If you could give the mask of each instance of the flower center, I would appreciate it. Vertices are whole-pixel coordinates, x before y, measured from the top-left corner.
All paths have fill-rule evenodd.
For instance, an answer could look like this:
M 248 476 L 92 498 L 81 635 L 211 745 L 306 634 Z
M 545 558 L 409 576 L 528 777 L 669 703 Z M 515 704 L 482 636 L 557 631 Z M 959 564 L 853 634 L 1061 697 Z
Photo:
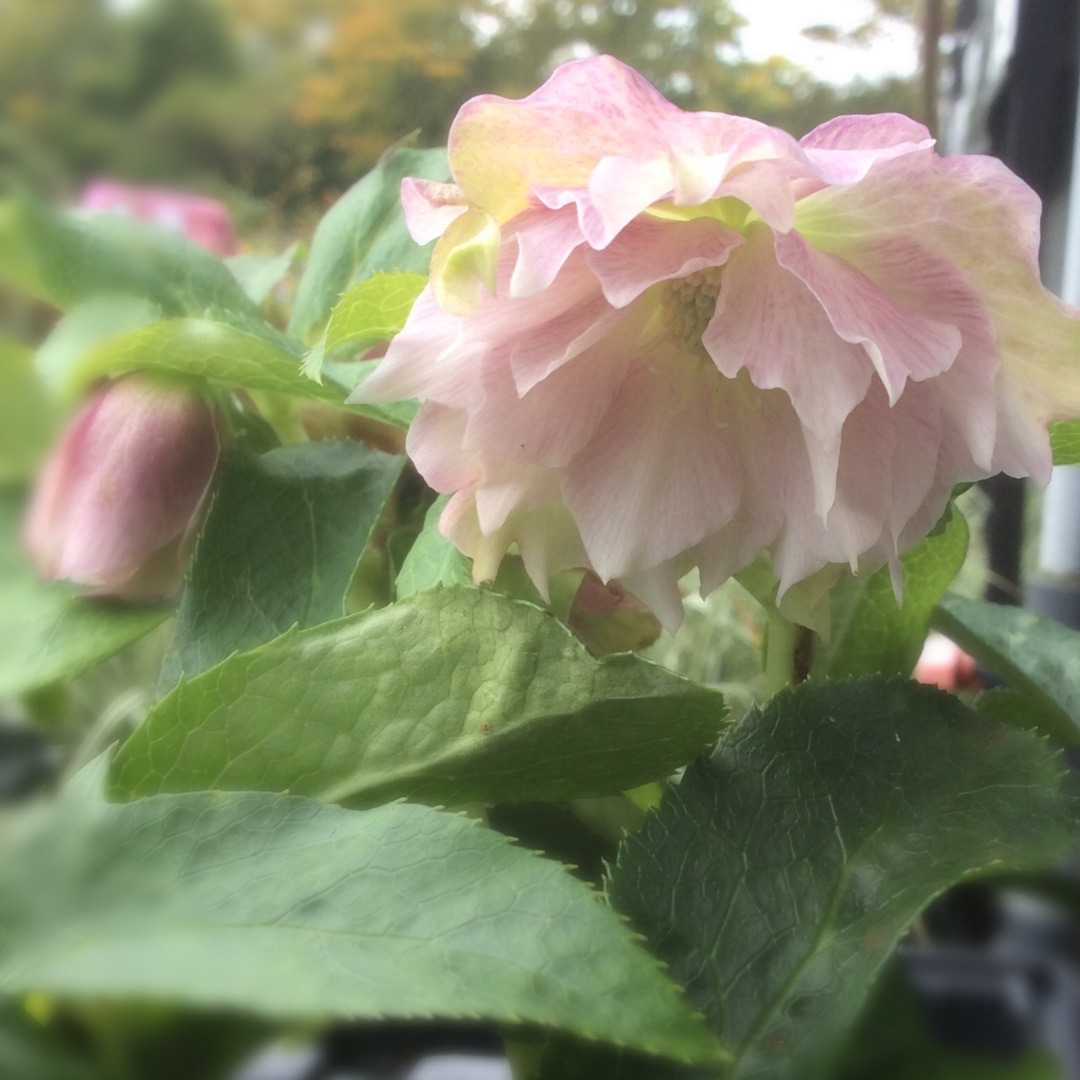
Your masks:
M 700 347 L 703 334 L 714 314 L 720 287 L 723 267 L 717 266 L 700 271 L 696 271 L 684 277 L 663 282 L 660 289 L 661 320 L 667 333 L 679 344 L 690 351 L 696 351 Z

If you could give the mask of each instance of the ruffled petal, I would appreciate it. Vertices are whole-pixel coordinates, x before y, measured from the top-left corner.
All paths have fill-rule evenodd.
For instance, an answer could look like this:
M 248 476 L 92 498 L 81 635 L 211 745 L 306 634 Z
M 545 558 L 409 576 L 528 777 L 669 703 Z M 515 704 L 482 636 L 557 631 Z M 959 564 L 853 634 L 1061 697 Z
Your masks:
M 679 352 L 665 358 L 657 354 L 626 378 L 590 443 L 566 467 L 563 478 L 563 496 L 578 525 L 592 566 L 604 580 L 638 574 L 669 560 L 724 526 L 736 512 L 742 493 L 741 472 L 721 415 L 726 381 Z
M 486 351 L 486 345 L 481 340 L 470 340 L 466 337 L 464 320 L 445 311 L 437 302 L 431 288 L 427 286 L 415 302 L 405 327 L 392 341 L 381 363 L 348 397 L 347 403 L 368 403 L 406 400 L 416 397 L 462 408 L 479 400 L 480 390 L 472 371 L 472 364 L 479 361 Z
M 699 218 L 689 221 L 669 221 L 645 217 L 634 222 L 622 231 L 615 241 L 605 250 L 586 252 L 586 261 L 600 283 L 608 303 L 617 308 L 627 307 L 656 282 L 685 276 L 693 272 L 723 265 L 732 251 L 744 242 L 742 234 L 712 218 Z
M 800 145 L 823 183 L 843 185 L 855 183 L 862 179 L 876 163 L 932 147 L 935 141 L 925 126 L 901 114 L 884 113 L 836 117 L 815 128 L 800 140 Z
M 476 448 L 485 448 L 519 461 L 541 463 L 552 468 L 564 465 L 589 441 L 628 372 L 643 331 L 648 312 L 635 311 L 629 313 L 602 338 L 571 361 L 560 366 L 522 393 L 516 385 L 509 364 L 496 355 L 484 365 L 480 373 L 484 394 L 483 403 L 473 410 L 469 422 L 465 445 Z
M 515 219 L 511 234 L 517 243 L 518 253 L 509 284 L 509 297 L 514 298 L 525 298 L 533 296 L 548 288 L 556 278 L 572 252 L 585 241 L 573 209 L 568 208 L 556 213 L 527 212 Z
M 798 203 L 797 228 L 817 249 L 842 254 L 855 242 L 875 235 L 879 240 L 904 237 L 964 272 L 992 320 L 996 348 L 1001 364 L 1026 388 L 1041 421 L 1080 414 L 1080 388 L 1075 357 L 1080 356 L 1080 312 L 1053 298 L 1038 280 L 1039 200 L 1032 190 L 996 159 L 974 156 L 936 158 L 928 151 L 916 151 L 883 163 L 855 185 L 821 190 Z
M 482 477 L 478 458 L 464 449 L 465 433 L 468 417 L 465 411 L 444 406 L 429 400 L 421 408 L 410 426 L 406 441 L 406 452 L 432 489 L 442 493 L 450 493 L 479 482 Z
M 408 177 L 402 181 L 400 192 L 403 211 L 410 236 L 417 244 L 426 244 L 441 236 L 454 220 L 468 211 L 469 205 L 458 185 Z
M 473 98 L 462 107 L 449 132 L 449 150 L 452 173 L 470 201 L 505 223 L 528 206 L 531 188 L 585 189 L 597 164 L 606 157 L 653 158 L 667 149 L 665 127 L 684 113 L 660 94 L 639 74 L 609 56 L 600 56 L 561 65 L 541 88 L 518 102 L 490 95 Z
M 719 370 L 731 379 L 744 368 L 755 385 L 762 389 L 780 388 L 787 393 L 807 433 L 807 450 L 813 454 L 817 512 L 824 514 L 833 503 L 841 427 L 846 417 L 865 395 L 874 373 L 863 349 L 839 339 L 820 303 L 798 278 L 776 262 L 772 232 L 761 224 L 748 228 L 747 242 L 735 251 L 724 272 L 715 313 L 704 334 L 703 344 Z
M 940 374 L 951 366 L 961 348 L 961 334 L 957 327 L 929 318 L 919 310 L 900 305 L 846 260 L 817 251 L 796 234 L 776 235 L 776 253 L 779 264 L 796 275 L 817 298 L 827 314 L 836 335 L 844 341 L 862 346 L 873 363 L 892 403 L 898 399 L 908 379 L 920 381 Z

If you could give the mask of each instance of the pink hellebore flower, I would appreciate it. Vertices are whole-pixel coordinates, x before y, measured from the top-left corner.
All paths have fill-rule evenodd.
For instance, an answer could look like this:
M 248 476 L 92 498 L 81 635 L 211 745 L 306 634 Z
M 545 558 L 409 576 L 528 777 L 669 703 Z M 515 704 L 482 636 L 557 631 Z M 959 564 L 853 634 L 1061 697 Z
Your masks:
M 419 243 L 441 236 L 432 260 L 431 282 L 378 369 L 353 397 L 370 402 L 418 396 L 424 403 L 409 435 L 408 451 L 432 487 L 455 494 L 441 518 L 441 529 L 473 560 L 477 581 L 489 578 L 514 542 L 538 588 L 564 567 L 590 566 L 606 581 L 618 578 L 672 627 L 682 618 L 677 579 L 696 564 L 705 593 L 768 551 L 781 595 L 832 563 L 864 569 L 889 564 L 899 588 L 899 554 L 925 536 L 944 510 L 953 484 L 1003 471 L 1045 482 L 1052 466 L 1046 421 L 1080 414 L 1080 314 L 1042 289 L 1037 274 L 1039 199 L 994 158 L 936 156 L 926 128 L 900 115 L 840 116 L 799 140 L 747 118 L 680 111 L 636 73 L 608 56 L 565 64 L 543 87 L 521 101 L 481 96 L 463 106 L 450 133 L 450 161 L 456 185 L 406 179 L 401 192 L 410 230 Z
M 34 493 L 24 531 L 25 544 L 43 578 L 68 579 L 91 587 L 95 593 L 136 601 L 166 600 L 178 591 L 220 453 L 216 412 L 195 390 L 134 373 L 100 388 L 76 415 L 44 468 Z

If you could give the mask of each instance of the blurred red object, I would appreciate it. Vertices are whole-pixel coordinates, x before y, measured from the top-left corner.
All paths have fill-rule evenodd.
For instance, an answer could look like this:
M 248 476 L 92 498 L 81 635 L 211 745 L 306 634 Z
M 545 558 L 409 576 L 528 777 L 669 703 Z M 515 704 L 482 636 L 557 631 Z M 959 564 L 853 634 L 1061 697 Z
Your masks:
M 79 205 L 84 209 L 124 214 L 160 225 L 182 233 L 221 258 L 237 253 L 237 240 L 227 207 L 217 200 L 164 189 L 135 187 L 104 178 L 92 181 L 83 192 Z
M 976 661 L 951 640 L 935 631 L 928 635 L 915 668 L 914 677 L 920 682 L 951 691 L 962 689 L 980 689 Z

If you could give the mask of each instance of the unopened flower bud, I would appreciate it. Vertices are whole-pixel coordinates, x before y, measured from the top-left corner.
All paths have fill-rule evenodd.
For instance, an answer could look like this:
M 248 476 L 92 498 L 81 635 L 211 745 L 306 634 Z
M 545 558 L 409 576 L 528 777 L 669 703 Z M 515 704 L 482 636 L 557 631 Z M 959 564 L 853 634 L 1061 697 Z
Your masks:
M 211 405 L 194 389 L 140 373 L 123 377 L 99 389 L 80 410 L 63 435 L 39 477 L 24 530 L 24 542 L 40 574 L 47 579 L 68 579 L 90 587 L 94 593 L 136 601 L 155 601 L 171 597 L 179 590 L 220 452 L 217 416 Z
M 661 624 L 648 607 L 616 581 L 605 583 L 590 569 L 584 575 L 568 616 L 568 624 L 593 655 L 600 656 L 618 652 L 637 651 L 647 647 L 656 641 L 661 631 Z

